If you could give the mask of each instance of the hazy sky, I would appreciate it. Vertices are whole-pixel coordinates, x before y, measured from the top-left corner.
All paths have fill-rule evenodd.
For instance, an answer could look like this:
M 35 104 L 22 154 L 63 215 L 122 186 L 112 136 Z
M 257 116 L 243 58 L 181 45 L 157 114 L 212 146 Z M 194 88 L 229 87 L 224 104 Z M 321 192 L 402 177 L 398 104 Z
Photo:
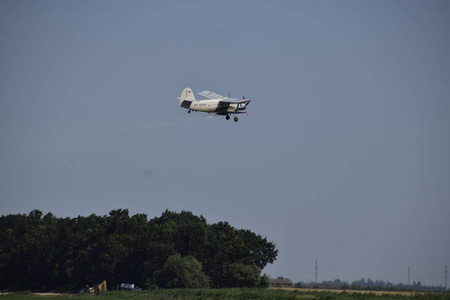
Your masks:
M 234 227 L 252 230 L 276 243 L 279 253 L 277 261 L 262 271 L 273 277 L 285 276 L 296 282 L 314 280 L 314 262 L 318 260 L 318 280 L 356 280 L 362 278 L 408 283 L 408 266 L 411 270 L 411 280 L 431 285 L 444 285 L 444 268 L 450 261 L 450 13 L 450 1 L 41 1 L 0 1 L 0 215 L 28 213 L 35 208 L 62 217 L 106 215 L 113 209 L 128 208 L 131 214 L 144 213 L 150 218 L 158 216 L 166 209 L 180 212 L 186 210 L 205 217 L 209 223 L 227 221 Z M 176 99 L 185 87 L 253 100 L 237 124 L 220 116 L 197 113 L 187 114 Z

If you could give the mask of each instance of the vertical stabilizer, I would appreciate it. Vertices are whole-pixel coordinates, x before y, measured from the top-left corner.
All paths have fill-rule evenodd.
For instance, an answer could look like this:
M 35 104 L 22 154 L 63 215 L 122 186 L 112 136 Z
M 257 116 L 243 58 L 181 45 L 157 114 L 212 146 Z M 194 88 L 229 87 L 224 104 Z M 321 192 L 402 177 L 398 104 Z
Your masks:
M 196 99 L 195 98 L 193 91 L 190 88 L 186 87 L 182 92 L 180 96 L 180 106 L 186 106 L 187 104 L 191 105 L 189 104 Z

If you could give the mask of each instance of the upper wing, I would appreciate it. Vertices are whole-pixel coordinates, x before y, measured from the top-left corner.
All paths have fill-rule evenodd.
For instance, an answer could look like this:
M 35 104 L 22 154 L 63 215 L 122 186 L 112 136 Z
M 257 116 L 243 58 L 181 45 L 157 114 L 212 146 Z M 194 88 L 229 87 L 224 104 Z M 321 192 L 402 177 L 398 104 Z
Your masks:
M 247 103 L 247 104 L 252 101 L 250 100 L 240 100 L 236 98 L 229 98 L 215 93 L 210 91 L 205 90 L 198 93 L 200 95 L 206 98 L 213 99 L 220 99 L 220 102 L 224 104 L 230 104 L 243 103 Z
M 225 99 L 220 101 L 220 103 L 227 103 L 231 104 L 242 103 L 248 103 L 252 101 L 250 100 L 239 100 L 236 98 L 225 98 Z
M 204 90 L 206 91 L 202 91 L 198 93 L 200 95 L 206 98 L 213 99 L 221 99 L 225 98 L 224 96 L 214 93 L 210 91 Z

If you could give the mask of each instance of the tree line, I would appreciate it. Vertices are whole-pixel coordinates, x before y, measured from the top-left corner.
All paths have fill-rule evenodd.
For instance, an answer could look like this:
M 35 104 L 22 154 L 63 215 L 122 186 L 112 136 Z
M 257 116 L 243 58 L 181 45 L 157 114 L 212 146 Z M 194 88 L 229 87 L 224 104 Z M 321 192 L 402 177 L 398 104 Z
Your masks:
M 307 283 L 303 282 L 299 282 L 295 284 L 295 287 L 300 288 L 314 288 L 319 289 L 324 288 L 328 289 L 357 290 L 370 290 L 375 291 L 379 290 L 384 291 L 429 291 L 440 292 L 445 291 L 445 287 L 441 286 L 432 286 L 422 285 L 421 281 L 416 282 L 415 280 L 412 284 L 407 284 L 399 283 L 395 284 L 388 281 L 367 279 L 362 278 L 359 280 L 355 280 L 350 283 L 339 279 L 335 279 L 334 281 L 323 281 L 320 283 L 311 282 Z
M 208 224 L 203 216 L 196 216 L 187 210 L 180 213 L 167 210 L 159 217 L 149 220 L 145 214 L 137 214 L 130 217 L 127 208 L 110 211 L 109 216 L 100 216 L 93 214 L 87 217 L 79 216 L 75 218 L 57 218 L 51 213 L 44 215 L 40 210 L 33 210 L 28 215 L 22 214 L 0 216 L 0 289 L 64 290 L 75 289 L 106 280 L 110 286 L 123 282 L 131 282 L 143 288 L 221 287 L 247 287 L 268 286 L 268 276 L 261 276 L 261 271 L 266 265 L 275 261 L 278 251 L 273 243 L 249 230 L 237 229 L 226 222 Z

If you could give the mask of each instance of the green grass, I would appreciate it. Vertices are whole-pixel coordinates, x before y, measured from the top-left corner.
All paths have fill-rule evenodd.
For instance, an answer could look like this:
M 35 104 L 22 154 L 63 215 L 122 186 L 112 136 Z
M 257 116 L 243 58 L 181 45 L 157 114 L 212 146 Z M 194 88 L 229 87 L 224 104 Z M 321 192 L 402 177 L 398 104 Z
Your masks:
M 306 300 L 310 299 L 325 300 L 358 300 L 369 299 L 380 300 L 384 299 L 425 300 L 450 300 L 450 293 L 422 293 L 408 295 L 392 294 L 383 294 L 350 292 L 344 292 L 340 293 L 323 291 L 286 290 L 272 289 L 162 289 L 156 290 L 137 292 L 112 291 L 101 294 L 62 294 L 50 296 L 42 296 L 34 294 L 30 292 L 20 292 L 0 296 L 0 300 L 102 300 L 117 300 L 121 299 L 138 300 L 214 300 L 241 299 L 284 300 L 293 299 Z

